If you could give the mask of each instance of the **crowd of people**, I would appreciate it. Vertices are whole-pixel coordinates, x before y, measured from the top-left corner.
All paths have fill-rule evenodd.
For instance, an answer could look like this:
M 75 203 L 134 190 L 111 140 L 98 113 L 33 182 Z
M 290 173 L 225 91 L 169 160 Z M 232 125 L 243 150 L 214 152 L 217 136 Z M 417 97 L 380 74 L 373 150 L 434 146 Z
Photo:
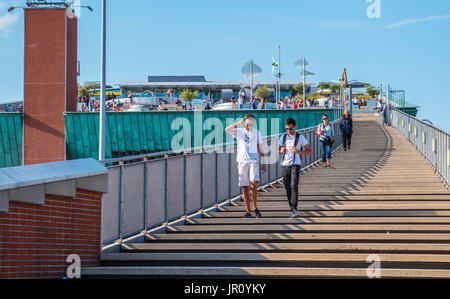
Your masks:
M 297 98 L 290 96 L 292 97 L 285 97 L 284 99 L 280 99 L 277 104 L 277 109 L 294 109 L 316 107 L 321 107 L 319 99 L 308 99 L 304 102 L 302 98 Z M 330 97 L 326 97 L 328 98 L 324 98 L 322 107 L 327 108 L 333 108 L 337 107 L 340 102 L 340 98 Z
M 23 104 L 3 104 L 5 105 L 0 105 L 0 113 L 3 112 L 23 112 Z
M 340 98 L 332 97 L 331 96 L 323 99 L 322 102 L 317 99 L 310 98 L 305 101 L 299 97 L 287 96 L 282 98 L 277 101 L 277 109 L 294 109 L 316 107 L 334 108 L 338 106 L 340 102 Z M 250 109 L 266 109 L 266 104 L 264 100 L 257 97 L 254 97 L 247 102 L 247 96 L 245 90 L 242 90 L 239 94 L 238 100 L 234 94 L 231 99 L 232 106 L 232 110 L 240 109 L 244 109 L 244 105 L 249 102 Z
M 87 95 L 83 96 L 78 96 L 77 101 L 79 103 L 78 108 L 77 110 L 81 112 L 96 112 L 100 111 L 100 104 L 99 100 L 94 96 Z M 109 111 L 119 111 L 119 108 L 123 106 L 123 103 L 118 100 L 117 99 L 115 94 L 111 93 L 110 94 L 106 94 L 105 98 L 106 100 L 106 110 Z M 131 95 L 131 102 L 133 98 Z

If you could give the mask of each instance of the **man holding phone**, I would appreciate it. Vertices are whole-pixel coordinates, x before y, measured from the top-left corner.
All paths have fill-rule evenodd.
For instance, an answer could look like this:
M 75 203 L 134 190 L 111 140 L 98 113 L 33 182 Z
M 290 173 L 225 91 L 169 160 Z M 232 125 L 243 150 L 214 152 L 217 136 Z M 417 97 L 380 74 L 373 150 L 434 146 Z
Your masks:
M 227 127 L 225 131 L 237 139 L 237 158 L 239 177 L 239 185 L 243 190 L 243 194 L 246 210 L 245 218 L 251 218 L 253 217 L 250 210 L 250 200 L 249 196 L 251 185 L 251 195 L 253 203 L 253 212 L 256 217 L 261 218 L 262 216 L 257 207 L 257 201 L 258 185 L 260 180 L 259 175 L 260 159 L 264 156 L 261 145 L 262 143 L 262 137 L 260 132 L 254 128 L 256 121 L 255 117 L 251 114 L 249 114 L 240 121 Z M 262 170 L 264 174 L 266 171 L 266 165 L 262 164 Z M 245 126 L 242 128 L 238 128 L 238 126 Z
M 304 136 L 299 133 L 296 133 L 296 122 L 293 118 L 288 118 L 285 123 L 287 133 L 284 134 L 279 141 L 279 152 L 282 156 L 281 163 L 284 183 L 287 195 L 287 197 L 291 210 L 291 218 L 297 217 L 298 213 L 298 188 L 301 166 L 301 159 L 300 155 L 306 155 L 311 156 L 313 152 L 308 142 Z

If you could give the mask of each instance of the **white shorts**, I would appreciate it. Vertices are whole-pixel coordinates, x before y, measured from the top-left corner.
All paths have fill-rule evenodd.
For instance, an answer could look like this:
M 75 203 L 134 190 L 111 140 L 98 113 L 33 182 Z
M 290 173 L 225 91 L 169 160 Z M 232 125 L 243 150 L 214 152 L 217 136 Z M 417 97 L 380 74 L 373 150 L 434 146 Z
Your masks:
M 240 187 L 243 187 L 250 186 L 253 181 L 259 182 L 260 181 L 259 172 L 259 161 L 255 161 L 253 162 L 238 162 L 239 184 Z

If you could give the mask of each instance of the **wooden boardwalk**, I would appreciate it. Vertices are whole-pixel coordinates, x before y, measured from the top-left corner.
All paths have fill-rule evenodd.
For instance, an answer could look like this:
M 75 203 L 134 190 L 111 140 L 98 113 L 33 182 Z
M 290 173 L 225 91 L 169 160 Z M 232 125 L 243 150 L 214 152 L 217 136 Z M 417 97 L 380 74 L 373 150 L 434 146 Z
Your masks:
M 300 186 L 300 217 L 295 219 L 288 218 L 289 210 L 283 187 L 280 183 L 260 194 L 259 208 L 264 216 L 260 219 L 242 219 L 244 208 L 242 202 L 236 202 L 231 206 L 224 206 L 218 211 L 205 214 L 203 218 L 188 220 L 184 225 L 168 227 L 167 233 L 147 235 L 145 243 L 123 244 L 121 253 L 103 254 L 103 266 L 96 268 L 84 268 L 82 274 L 89 277 L 225 277 L 367 277 L 368 259 L 370 255 L 377 254 L 381 263 L 381 277 L 450 277 L 450 192 L 421 155 L 395 128 L 381 126 L 378 118 L 370 114 L 355 115 L 355 132 L 351 151 L 339 151 L 332 161 L 332 168 L 326 169 L 319 165 L 302 174 Z

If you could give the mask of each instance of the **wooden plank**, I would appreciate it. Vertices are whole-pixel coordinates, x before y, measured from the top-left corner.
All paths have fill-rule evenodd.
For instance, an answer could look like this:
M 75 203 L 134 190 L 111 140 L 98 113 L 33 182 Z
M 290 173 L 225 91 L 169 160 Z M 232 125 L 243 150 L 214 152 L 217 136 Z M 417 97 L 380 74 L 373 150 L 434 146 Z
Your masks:
M 450 217 L 371 217 L 323 217 L 319 218 L 299 217 L 294 219 L 288 218 L 250 218 L 252 219 L 234 218 L 223 219 L 217 218 L 192 219 L 186 220 L 186 224 L 191 225 L 231 225 L 268 224 L 308 224 L 312 223 L 329 224 L 340 224 L 345 223 L 352 224 L 356 223 L 363 224 L 372 224 L 376 223 L 385 224 L 392 224 L 396 223 L 401 224 L 450 224 Z
M 306 232 L 292 233 L 227 233 L 217 232 L 208 234 L 200 233 L 168 234 L 147 234 L 145 239 L 149 242 L 158 242 L 163 241 L 192 242 L 196 241 L 205 242 L 271 242 L 312 242 L 317 241 L 340 242 L 365 242 L 369 241 L 378 243 L 385 242 L 396 242 L 437 243 L 448 243 L 450 240 L 450 234 L 444 233 L 399 233 L 393 232 L 388 234 L 384 233 L 361 232 L 357 233 L 340 232 L 326 233 L 310 233 Z
M 298 224 L 276 225 L 249 225 L 216 225 L 182 226 L 171 226 L 167 228 L 167 233 L 204 232 L 206 233 L 217 232 L 283 232 L 314 231 L 351 231 L 392 232 L 396 231 L 411 232 L 450 232 L 450 225 L 433 224 L 418 224 L 414 225 L 404 224 L 335 224 L 331 225 L 323 224 Z
M 363 268 L 325 268 L 321 267 L 317 268 L 303 267 L 194 267 L 190 266 L 182 267 L 157 267 L 146 266 L 142 267 L 91 267 L 83 268 L 81 273 L 83 277 L 95 276 L 106 277 L 134 277 L 139 276 L 162 277 L 166 276 L 173 277 L 203 277 L 208 276 L 217 278 L 246 277 L 299 278 L 367 278 L 367 267 Z M 450 278 L 450 270 L 428 269 L 401 269 L 381 268 L 380 272 L 380 276 L 384 278 Z
M 140 243 L 122 244 L 121 249 L 124 252 L 131 252 L 135 251 L 144 252 L 211 252 L 215 251 L 226 252 L 274 252 L 278 251 L 313 252 L 350 252 L 355 253 L 362 252 L 366 253 L 375 252 L 380 252 L 384 253 L 393 252 L 406 253 L 410 252 L 434 254 L 450 254 L 450 244 L 436 243 L 431 244 L 427 243 L 324 243 L 320 242 L 312 243 L 284 243 L 268 242 L 252 243 L 199 243 L 173 242 L 171 243 Z

